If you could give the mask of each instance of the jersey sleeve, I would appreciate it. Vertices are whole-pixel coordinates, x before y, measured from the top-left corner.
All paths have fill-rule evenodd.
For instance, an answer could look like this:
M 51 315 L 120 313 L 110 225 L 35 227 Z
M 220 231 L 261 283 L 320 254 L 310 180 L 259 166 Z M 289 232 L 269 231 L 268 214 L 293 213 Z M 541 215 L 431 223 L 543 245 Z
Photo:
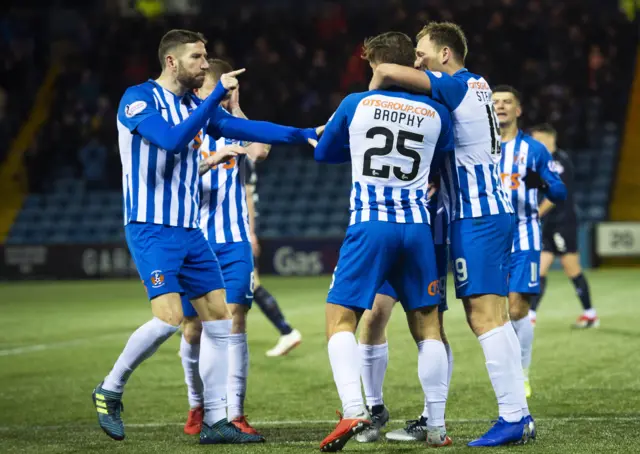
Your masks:
M 547 183 L 548 187 L 545 194 L 550 201 L 555 203 L 566 199 L 567 195 L 567 190 L 557 170 L 556 163 L 553 161 L 551 153 L 540 143 L 536 143 L 535 148 L 536 151 L 535 156 L 534 170 L 539 173 L 543 180 Z
M 249 120 L 235 117 L 225 111 L 222 107 L 218 106 L 217 110 L 212 116 L 206 132 L 216 138 L 224 137 L 241 141 L 265 143 L 268 144 L 300 144 L 307 143 L 307 139 L 317 139 L 314 128 L 309 128 L 303 129 L 280 125 L 268 122 L 262 121 Z
M 341 103 L 326 125 L 325 130 L 314 152 L 315 161 L 335 164 L 349 162 L 351 158 L 349 143 L 349 126 L 354 113 L 360 99 L 352 95 L 348 95 Z
M 441 106 L 435 106 L 441 118 L 441 128 L 437 143 L 436 144 L 432 166 L 434 172 L 439 173 L 444 165 L 446 156 L 454 151 L 454 145 L 453 124 L 450 112 Z
M 431 82 L 431 97 L 436 101 L 441 103 L 449 109 L 449 111 L 454 111 L 460 104 L 464 98 L 468 90 L 467 82 L 459 78 L 451 76 L 445 73 L 439 72 L 425 71 Z
M 133 133 L 141 122 L 155 115 L 161 115 L 156 101 L 152 93 L 148 90 L 146 90 L 140 86 L 135 86 L 127 89 L 121 99 L 118 109 L 118 120 Z

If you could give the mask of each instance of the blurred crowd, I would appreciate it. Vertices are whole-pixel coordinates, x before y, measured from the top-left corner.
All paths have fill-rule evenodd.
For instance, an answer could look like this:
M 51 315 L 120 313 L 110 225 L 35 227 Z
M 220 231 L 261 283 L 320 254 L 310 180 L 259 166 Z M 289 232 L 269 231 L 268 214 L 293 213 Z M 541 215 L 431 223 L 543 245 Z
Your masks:
M 128 15 L 116 6 L 119 2 L 95 0 L 82 3 L 82 9 L 65 7 L 69 2 L 60 1 L 43 16 L 15 13 L 0 21 L 0 36 L 8 52 L 0 72 L 0 148 L 3 152 L 30 107 L 36 90 L 50 61 L 52 42 L 65 43 L 53 56 L 62 63 L 51 117 L 26 154 L 35 192 L 51 169 L 64 165 L 96 187 L 120 187 L 115 110 L 125 88 L 160 74 L 156 48 L 163 33 L 172 28 L 187 28 L 203 32 L 208 39 L 209 55 L 229 60 L 234 66 L 248 68 L 241 80 L 241 104 L 248 117 L 297 126 L 323 125 L 346 94 L 366 89 L 371 71 L 359 55 L 363 38 L 390 30 L 403 31 L 413 37 L 429 20 L 448 20 L 460 23 L 468 36 L 470 49 L 467 65 L 472 71 L 484 75 L 492 85 L 507 83 L 516 87 L 525 95 L 524 126 L 548 120 L 560 129 L 562 145 L 575 149 L 589 146 L 587 130 L 593 127 L 593 117 L 587 122 L 585 105 L 597 106 L 601 121 L 621 122 L 625 114 L 626 98 L 633 71 L 637 39 L 637 26 L 618 10 L 616 3 L 593 0 L 398 0 L 296 1 L 292 0 L 244 1 L 235 6 L 195 0 L 180 2 L 188 6 L 182 14 L 157 15 L 135 11 L 135 2 L 129 2 Z

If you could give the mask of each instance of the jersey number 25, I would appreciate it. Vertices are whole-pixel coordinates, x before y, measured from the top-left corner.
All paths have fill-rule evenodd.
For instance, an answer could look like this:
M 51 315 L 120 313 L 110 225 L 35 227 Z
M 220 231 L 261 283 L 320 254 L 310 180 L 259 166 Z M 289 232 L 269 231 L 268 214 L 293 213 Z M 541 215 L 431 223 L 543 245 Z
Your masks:
M 371 139 L 379 135 L 384 136 L 386 140 L 384 146 L 379 148 L 370 148 L 364 154 L 363 175 L 366 176 L 384 179 L 388 179 L 390 175 L 391 166 L 385 165 L 378 169 L 372 168 L 371 161 L 373 156 L 384 156 L 388 155 L 393 151 L 395 139 L 393 132 L 387 128 L 383 127 L 373 127 L 367 132 L 366 137 Z M 405 181 L 410 181 L 416 178 L 420 167 L 421 157 L 418 152 L 405 146 L 405 141 L 408 140 L 422 143 L 425 136 L 400 129 L 398 133 L 396 147 L 397 151 L 402 155 L 412 159 L 412 167 L 409 173 L 405 173 L 400 167 L 393 167 L 393 172 L 396 178 Z

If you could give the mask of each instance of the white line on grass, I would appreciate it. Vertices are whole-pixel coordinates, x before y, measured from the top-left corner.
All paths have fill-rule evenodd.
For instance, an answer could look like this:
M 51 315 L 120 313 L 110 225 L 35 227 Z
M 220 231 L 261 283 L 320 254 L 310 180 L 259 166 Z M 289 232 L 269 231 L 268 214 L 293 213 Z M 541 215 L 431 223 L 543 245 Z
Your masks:
M 617 421 L 620 422 L 635 422 L 640 421 L 640 415 L 638 416 L 627 416 L 615 417 L 599 416 L 591 417 L 587 416 L 565 417 L 548 417 L 536 418 L 536 422 L 543 422 L 547 423 L 560 422 L 586 421 L 595 422 Z M 321 425 L 330 425 L 334 424 L 338 421 L 334 419 L 330 420 L 284 420 L 252 421 L 252 425 L 266 427 L 288 426 Z M 55 425 L 33 426 L 24 425 L 4 426 L 0 426 L 0 431 L 18 430 L 22 429 L 39 430 L 76 429 L 94 427 L 94 424 L 70 424 L 68 425 Z M 154 428 L 176 426 L 182 426 L 185 422 L 157 422 L 153 423 L 134 423 L 124 424 L 128 428 Z M 448 419 L 446 422 L 456 424 L 481 423 L 491 423 L 490 419 Z M 407 420 L 401 419 L 391 420 L 388 423 L 397 424 L 405 424 Z
M 55 342 L 44 344 L 29 345 L 25 346 L 0 350 L 0 357 L 7 356 L 21 355 L 31 353 L 47 350 L 78 346 L 88 344 L 97 341 L 120 337 L 124 336 L 124 332 L 119 333 L 112 333 L 94 337 L 76 339 L 67 341 Z

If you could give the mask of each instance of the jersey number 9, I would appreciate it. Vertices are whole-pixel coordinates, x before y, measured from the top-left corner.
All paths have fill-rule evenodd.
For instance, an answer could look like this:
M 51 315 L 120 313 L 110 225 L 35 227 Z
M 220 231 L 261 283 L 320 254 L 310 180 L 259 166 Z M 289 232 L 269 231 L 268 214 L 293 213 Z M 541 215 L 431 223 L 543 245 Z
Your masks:
M 380 148 L 370 148 L 364 154 L 363 176 L 367 176 L 384 179 L 388 179 L 390 175 L 391 166 L 385 165 L 378 169 L 373 169 L 371 165 L 372 156 L 384 156 L 388 155 L 393 151 L 395 138 L 393 132 L 387 128 L 383 127 L 373 127 L 367 132 L 366 137 L 371 139 L 379 135 L 384 136 L 386 140 L 384 146 Z M 397 151 L 402 155 L 412 159 L 412 167 L 409 173 L 404 173 L 400 167 L 393 167 L 393 173 L 399 180 L 406 181 L 412 181 L 417 176 L 421 160 L 420 154 L 416 151 L 405 146 L 405 141 L 408 140 L 422 143 L 425 136 L 400 129 L 398 134 L 396 146 Z

